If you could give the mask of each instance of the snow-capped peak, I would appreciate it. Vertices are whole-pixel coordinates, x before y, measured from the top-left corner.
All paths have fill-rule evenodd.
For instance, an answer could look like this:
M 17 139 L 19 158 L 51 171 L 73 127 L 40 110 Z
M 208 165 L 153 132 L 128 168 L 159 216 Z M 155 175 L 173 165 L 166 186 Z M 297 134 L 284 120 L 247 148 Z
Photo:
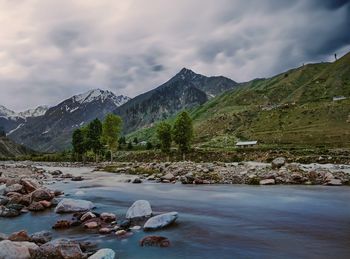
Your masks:
M 3 117 L 7 117 L 16 116 L 16 112 L 13 111 L 8 109 L 5 107 L 1 105 L 0 106 L 0 116 Z
M 99 100 L 103 102 L 107 99 L 112 99 L 116 106 L 119 106 L 123 104 L 129 100 L 130 98 L 126 96 L 120 95 L 121 96 L 116 96 L 113 92 L 106 90 L 97 89 L 93 89 L 85 93 L 73 96 L 73 100 L 81 104 L 85 103 L 89 103 L 96 100 Z
M 33 109 L 29 109 L 25 111 L 18 113 L 18 116 L 26 118 L 29 117 L 36 117 L 44 115 L 46 112 L 50 107 L 46 105 L 41 105 L 43 106 L 38 106 L 38 107 Z

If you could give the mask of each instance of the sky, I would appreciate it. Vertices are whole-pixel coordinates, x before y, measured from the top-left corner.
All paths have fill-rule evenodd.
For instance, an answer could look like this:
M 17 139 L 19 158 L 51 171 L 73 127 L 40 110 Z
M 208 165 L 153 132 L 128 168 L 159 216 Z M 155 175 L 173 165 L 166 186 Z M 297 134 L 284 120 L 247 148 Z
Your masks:
M 184 67 L 205 75 L 222 75 L 239 82 L 247 81 L 260 77 L 268 77 L 308 62 L 333 61 L 335 52 L 340 56 L 350 51 L 350 1 L 334 0 L 173 0 L 94 0 L 0 0 L 0 104 L 17 111 L 42 105 L 54 105 L 71 96 L 95 88 L 111 90 L 116 94 L 122 94 L 132 97 L 154 88 L 168 80 Z

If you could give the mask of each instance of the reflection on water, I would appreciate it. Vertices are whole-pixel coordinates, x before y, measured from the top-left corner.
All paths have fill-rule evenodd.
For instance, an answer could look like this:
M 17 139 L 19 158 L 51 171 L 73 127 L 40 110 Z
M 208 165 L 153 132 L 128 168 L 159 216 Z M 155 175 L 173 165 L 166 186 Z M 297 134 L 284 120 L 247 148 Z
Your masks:
M 100 247 L 108 247 L 114 249 L 121 258 L 350 258 L 350 189 L 346 187 L 300 186 L 275 186 L 261 187 L 257 186 L 217 185 L 198 186 L 175 184 L 155 184 L 149 183 L 137 184 L 123 183 L 129 177 L 101 172 L 93 172 L 88 168 L 60 168 L 62 171 L 84 176 L 86 180 L 82 182 L 55 183 L 49 187 L 64 190 L 66 194 L 73 198 L 86 199 L 95 202 L 97 212 L 113 212 L 120 216 L 125 215 L 127 209 L 136 199 L 145 199 L 149 200 L 155 212 L 179 211 L 178 223 L 172 227 L 155 233 L 169 237 L 172 243 L 171 248 L 139 248 L 138 241 L 147 234 L 140 230 L 127 240 L 121 240 L 114 236 L 104 236 L 78 228 L 53 232 L 56 236 L 98 241 Z M 0 231 L 7 233 L 24 229 L 33 232 L 49 229 L 58 219 L 70 218 L 70 215 L 57 215 L 49 211 L 40 213 L 29 213 L 14 219 L 0 219 Z

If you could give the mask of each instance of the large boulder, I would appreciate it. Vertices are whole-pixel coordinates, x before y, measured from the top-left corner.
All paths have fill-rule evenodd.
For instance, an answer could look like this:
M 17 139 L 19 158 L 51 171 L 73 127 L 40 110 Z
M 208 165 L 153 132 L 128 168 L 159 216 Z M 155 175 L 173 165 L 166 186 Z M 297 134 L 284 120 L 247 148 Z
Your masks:
M 175 222 L 178 217 L 178 213 L 176 212 L 168 212 L 170 213 L 166 213 L 152 217 L 153 218 L 148 219 L 144 225 L 144 229 L 147 230 L 153 230 L 165 227 Z
M 129 219 L 140 218 L 144 217 L 148 217 L 152 215 L 152 211 L 150 203 L 146 200 L 136 200 L 128 210 L 126 214 L 126 218 Z
M 31 258 L 30 250 L 29 249 L 27 245 L 23 244 L 25 242 L 13 242 L 9 240 L 4 240 L 0 242 L 0 259 L 27 259 Z
M 56 213 L 63 213 L 76 212 L 87 211 L 91 210 L 94 206 L 92 202 L 85 200 L 81 200 L 65 198 L 60 201 L 56 207 L 55 210 Z
M 40 247 L 36 252 L 35 256 L 33 256 L 33 258 L 66 259 L 79 259 L 86 258 L 86 256 L 82 251 L 79 244 L 76 242 L 65 239 L 55 239 L 41 246 Z
M 273 169 L 280 168 L 284 165 L 285 165 L 286 161 L 287 160 L 283 157 L 277 157 L 279 158 L 275 158 L 272 162 L 272 167 Z
M 48 189 L 47 189 L 41 188 L 43 189 L 38 189 L 33 192 L 31 196 L 33 201 L 37 202 L 40 201 L 46 200 L 48 201 L 52 199 L 53 197 L 53 196 Z
M 170 246 L 170 242 L 168 238 L 160 236 L 146 236 L 140 240 L 140 246 L 155 246 L 164 247 L 168 247 Z
M 90 259 L 114 259 L 115 257 L 115 253 L 112 249 L 106 248 L 105 249 L 101 249 L 96 252 L 96 253 L 89 257 L 87 258 Z

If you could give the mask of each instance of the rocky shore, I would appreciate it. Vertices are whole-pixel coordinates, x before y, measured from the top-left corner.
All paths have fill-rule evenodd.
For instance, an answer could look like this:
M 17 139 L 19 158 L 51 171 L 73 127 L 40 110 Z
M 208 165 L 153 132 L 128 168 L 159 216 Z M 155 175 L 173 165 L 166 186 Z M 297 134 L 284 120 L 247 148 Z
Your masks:
M 144 181 L 151 181 L 165 183 L 173 183 L 180 182 L 183 184 L 239 184 L 262 185 L 285 184 L 324 185 L 338 186 L 350 184 L 350 166 L 346 165 L 333 165 L 332 167 L 325 165 L 312 164 L 306 165 L 298 163 L 287 163 L 286 159 L 282 157 L 277 157 L 270 163 L 241 162 L 237 163 L 226 163 L 218 162 L 214 163 L 176 162 L 154 163 L 140 163 L 142 162 L 128 163 L 100 164 L 95 170 L 107 171 L 115 173 L 133 175 L 138 177 L 128 180 L 133 183 L 141 183 Z
M 92 202 L 85 200 L 73 199 L 65 197 L 63 191 L 47 189 L 46 184 L 55 181 L 84 181 L 83 177 L 66 174 L 58 170 L 48 171 L 34 166 L 14 164 L 16 165 L 2 165 L 0 171 L 0 217 L 12 218 L 21 216 L 22 214 L 48 210 L 52 213 L 73 215 L 70 220 L 65 219 L 59 220 L 52 226 L 43 226 L 47 229 L 52 228 L 52 231 L 63 230 L 71 228 L 79 228 L 88 234 L 97 233 L 104 235 L 114 235 L 118 240 L 126 239 L 139 231 L 154 231 L 168 226 L 174 223 L 178 217 L 178 212 L 171 212 L 155 215 L 152 210 L 151 205 L 148 201 L 144 200 L 135 201 L 124 215 L 119 216 L 109 212 L 98 213 L 94 211 L 95 206 Z M 28 259 L 35 258 L 56 259 L 89 258 L 96 259 L 100 258 L 113 259 L 116 255 L 113 250 L 106 248 L 98 250 L 96 244 L 88 242 L 80 242 L 73 240 L 59 238 L 53 239 L 52 232 L 46 230 L 30 234 L 25 230 L 20 230 L 9 235 L 0 232 L 0 259 Z M 139 246 L 151 246 L 166 247 L 170 246 L 170 240 L 166 237 L 154 235 L 149 235 L 142 238 L 139 242 Z

